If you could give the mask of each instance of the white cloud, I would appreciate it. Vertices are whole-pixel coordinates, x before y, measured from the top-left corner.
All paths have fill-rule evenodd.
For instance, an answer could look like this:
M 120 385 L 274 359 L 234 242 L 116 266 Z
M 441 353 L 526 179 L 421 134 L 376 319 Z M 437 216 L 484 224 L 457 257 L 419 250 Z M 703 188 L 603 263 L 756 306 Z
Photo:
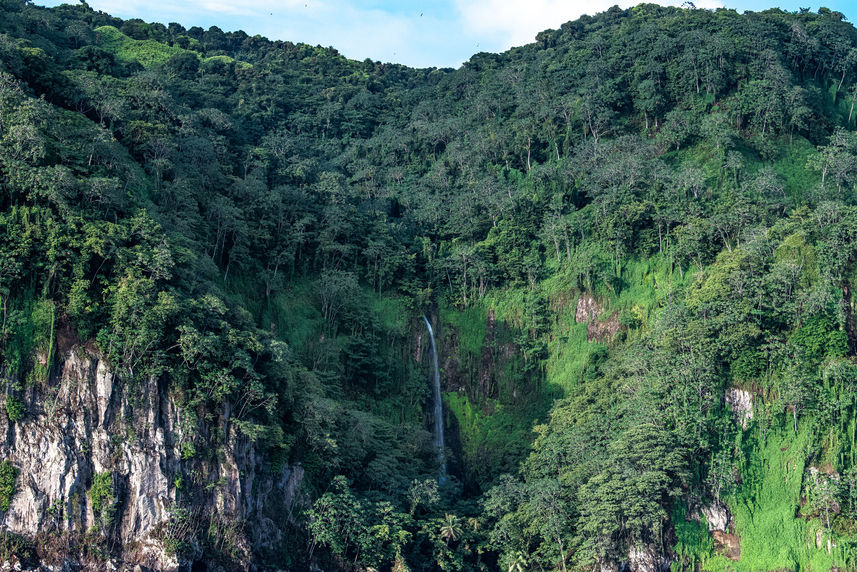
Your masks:
M 624 9 L 638 4 L 640 0 L 533 0 L 522 2 L 518 0 L 455 0 L 456 5 L 469 29 L 478 35 L 485 35 L 499 39 L 503 44 L 503 49 L 532 42 L 537 33 L 546 29 L 559 27 L 562 23 L 579 18 L 583 13 L 592 15 L 606 10 L 617 3 Z M 693 3 L 698 8 L 713 9 L 724 6 L 719 0 L 698 0 Z M 665 5 L 681 6 L 685 0 L 668 0 L 656 2 Z

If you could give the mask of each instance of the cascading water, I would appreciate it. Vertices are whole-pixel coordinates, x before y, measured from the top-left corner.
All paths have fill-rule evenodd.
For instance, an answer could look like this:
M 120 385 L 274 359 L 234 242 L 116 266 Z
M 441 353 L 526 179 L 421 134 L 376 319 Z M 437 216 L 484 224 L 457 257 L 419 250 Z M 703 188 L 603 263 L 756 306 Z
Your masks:
M 434 419 L 433 432 L 433 442 L 438 453 L 438 457 L 440 464 L 440 472 L 439 479 L 442 483 L 446 477 L 446 465 L 444 453 L 444 435 L 442 401 L 440 386 L 440 378 L 436 345 L 431 325 L 427 317 L 423 316 L 425 322 L 430 336 L 434 371 L 433 382 L 433 392 L 434 398 L 433 415 Z

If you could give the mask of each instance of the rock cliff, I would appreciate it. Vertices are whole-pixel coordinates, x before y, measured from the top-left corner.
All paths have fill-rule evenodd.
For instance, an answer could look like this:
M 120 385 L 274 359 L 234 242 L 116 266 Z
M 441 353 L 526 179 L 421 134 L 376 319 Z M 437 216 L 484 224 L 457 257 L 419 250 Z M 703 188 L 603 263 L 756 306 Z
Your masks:
M 285 542 L 303 474 L 301 467 L 275 466 L 261 455 L 252 441 L 235 429 L 227 414 L 197 422 L 195 413 L 181 410 L 166 378 L 129 382 L 119 379 L 94 350 L 78 346 L 65 352 L 57 374 L 42 386 L 30 386 L 15 398 L 25 404 L 24 416 L 14 422 L 5 414 L 0 422 L 5 438 L 0 445 L 0 457 L 19 470 L 9 508 L 2 515 L 3 531 L 31 540 L 33 563 L 60 565 L 73 569 L 102 569 L 110 562 L 114 567 L 135 566 L 157 570 L 189 569 L 194 561 L 252 569 L 259 554 L 275 555 Z

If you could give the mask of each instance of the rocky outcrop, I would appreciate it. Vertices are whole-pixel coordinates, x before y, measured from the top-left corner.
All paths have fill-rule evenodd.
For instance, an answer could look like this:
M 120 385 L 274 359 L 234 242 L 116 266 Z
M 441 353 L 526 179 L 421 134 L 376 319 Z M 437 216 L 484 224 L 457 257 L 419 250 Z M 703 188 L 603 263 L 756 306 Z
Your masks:
M 708 526 L 708 530 L 712 532 L 717 531 L 725 532 L 729 524 L 729 514 L 728 507 L 723 503 L 715 501 L 710 505 L 702 508 L 701 511 L 705 518 Z
M 618 312 L 614 312 L 606 317 L 600 304 L 593 298 L 591 294 L 584 293 L 579 296 L 575 314 L 575 321 L 578 323 L 586 323 L 587 327 L 587 342 L 609 343 L 622 328 L 618 318 Z
M 241 567 L 250 567 L 254 554 L 273 549 L 282 542 L 302 477 L 302 468 L 284 466 L 274 469 L 262 458 L 253 443 L 234 429 L 227 415 L 206 425 L 180 409 L 165 378 L 128 382 L 118 379 L 96 352 L 78 346 L 65 353 L 61 373 L 42 388 L 30 387 L 23 395 L 27 410 L 23 418 L 13 423 L 4 415 L 0 425 L 6 436 L 0 446 L 0 457 L 19 469 L 15 492 L 8 510 L 2 516 L 2 529 L 29 538 L 61 538 L 64 547 L 52 555 L 45 548 L 38 554 L 42 560 L 74 554 L 85 542 L 105 546 L 107 555 L 122 564 L 137 565 L 156 570 L 178 570 L 190 559 L 204 557 L 199 533 L 225 527 L 223 540 Z M 216 433 L 223 435 L 215 454 L 202 455 L 206 435 Z M 80 561 L 82 566 L 102 570 L 104 563 Z M 102 488 L 92 492 L 96 480 Z
M 719 500 L 714 500 L 710 505 L 701 507 L 697 515 L 704 516 L 709 531 L 713 537 L 715 553 L 726 557 L 731 560 L 736 561 L 740 559 L 740 537 L 735 534 L 735 529 L 728 506 Z
M 730 387 L 725 394 L 725 401 L 730 407 L 734 416 L 742 426 L 745 430 L 753 418 L 752 396 L 747 390 L 734 387 Z
M 629 549 L 627 569 L 631 572 L 661 572 L 670 569 L 670 562 L 651 545 L 632 545 Z
M 575 321 L 578 323 L 586 323 L 595 320 L 601 312 L 601 308 L 592 296 L 584 293 L 578 297 L 577 305 L 575 315 Z
M 733 561 L 739 561 L 741 556 L 740 539 L 737 535 L 721 531 L 714 531 L 712 534 L 714 541 L 714 545 L 715 553 L 723 556 Z

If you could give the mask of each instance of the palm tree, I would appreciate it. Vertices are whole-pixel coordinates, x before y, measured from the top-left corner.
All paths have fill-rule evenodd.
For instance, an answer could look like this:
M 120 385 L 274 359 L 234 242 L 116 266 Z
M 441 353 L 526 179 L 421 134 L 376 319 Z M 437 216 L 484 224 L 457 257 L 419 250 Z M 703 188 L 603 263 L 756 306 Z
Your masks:
M 448 546 L 450 541 L 455 541 L 459 539 L 462 534 L 462 529 L 459 517 L 455 515 L 446 513 L 440 528 L 440 535 L 445 541 Z

